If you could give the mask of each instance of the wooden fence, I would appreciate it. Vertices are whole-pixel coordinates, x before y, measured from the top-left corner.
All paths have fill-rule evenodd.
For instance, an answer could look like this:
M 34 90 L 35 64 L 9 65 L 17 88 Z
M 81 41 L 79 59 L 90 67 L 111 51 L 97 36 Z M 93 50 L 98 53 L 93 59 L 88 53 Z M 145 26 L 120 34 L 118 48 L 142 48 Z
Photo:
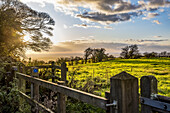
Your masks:
M 61 66 L 62 67 L 56 66 L 55 65 L 56 68 L 61 69 L 61 81 L 57 83 L 55 83 L 43 80 L 38 78 L 38 76 L 33 76 L 27 75 L 23 73 L 15 72 L 15 76 L 20 79 L 19 80 L 19 88 L 21 96 L 29 103 L 33 106 L 35 106 L 39 108 L 39 110 L 43 110 L 43 112 L 52 113 L 53 111 L 50 110 L 38 102 L 39 100 L 39 86 L 41 86 L 50 89 L 55 92 L 57 93 L 57 110 L 54 112 L 60 113 L 65 113 L 66 111 L 66 96 L 68 96 L 77 99 L 81 101 L 103 109 L 108 113 L 139 113 L 139 103 L 141 103 L 141 113 L 152 113 L 158 111 L 156 112 L 169 113 L 170 111 L 170 97 L 166 97 L 158 95 L 157 94 L 157 81 L 155 77 L 153 76 L 143 76 L 140 81 L 141 95 L 139 95 L 138 78 L 135 77 L 125 72 L 122 72 L 110 78 L 110 91 L 106 92 L 105 93 L 105 98 L 103 97 L 98 96 L 82 91 L 78 90 L 68 87 L 65 85 L 66 81 L 66 74 L 67 70 L 66 65 L 64 62 Z M 25 94 L 24 95 L 25 87 L 25 81 L 28 81 L 32 83 L 31 97 L 30 97 Z

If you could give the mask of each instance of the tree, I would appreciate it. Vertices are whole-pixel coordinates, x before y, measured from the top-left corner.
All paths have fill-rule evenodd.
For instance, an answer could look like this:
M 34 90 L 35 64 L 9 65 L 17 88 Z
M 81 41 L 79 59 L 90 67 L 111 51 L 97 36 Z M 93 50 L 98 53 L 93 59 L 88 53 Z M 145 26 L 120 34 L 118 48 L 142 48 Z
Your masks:
M 85 55 L 84 53 L 85 61 L 85 65 L 87 62 L 87 60 L 90 55 L 91 55 L 93 50 L 89 47 L 90 48 L 88 48 L 84 51 Z
M 126 59 L 129 58 L 129 46 L 124 46 L 126 47 L 122 48 L 122 51 L 120 55 L 121 56 Z
M 105 53 L 106 50 L 103 48 L 99 49 L 94 49 L 94 50 L 96 53 L 96 58 L 98 62 L 101 62 L 103 58 L 104 58 L 106 54 Z
M 130 49 L 129 52 L 129 57 L 132 58 L 138 58 L 139 54 L 138 46 L 136 44 L 134 45 L 130 45 L 129 48 Z
M 147 52 L 143 53 L 144 57 L 149 58 L 154 58 L 158 55 L 157 54 L 156 52 L 152 52 L 150 53 Z
M 53 30 L 52 26 L 56 23 L 54 21 L 47 13 L 39 12 L 33 10 L 25 4 L 17 0 L 3 0 L 1 1 L 0 10 L 0 47 L 1 51 L 0 52 L 0 56 L 9 56 L 13 57 L 20 56 L 24 56 L 24 54 L 26 49 L 30 49 L 34 51 L 37 51 L 48 50 L 51 44 L 52 44 L 49 37 L 53 35 L 51 31 Z M 24 36 L 27 36 L 29 39 L 29 41 L 24 41 Z
M 103 58 L 104 59 L 106 56 L 105 51 L 107 51 L 103 48 L 97 49 L 93 48 L 95 49 L 88 48 L 83 52 L 85 52 L 85 56 L 84 54 L 85 59 L 85 63 L 87 63 L 87 60 L 89 56 L 91 56 L 92 62 L 93 63 L 97 62 L 95 61 L 101 62 Z
M 120 56 L 126 59 L 131 58 L 138 58 L 140 55 L 138 48 L 138 47 L 135 43 L 135 45 L 126 46 L 123 48 L 122 49 L 122 53 L 121 51 Z

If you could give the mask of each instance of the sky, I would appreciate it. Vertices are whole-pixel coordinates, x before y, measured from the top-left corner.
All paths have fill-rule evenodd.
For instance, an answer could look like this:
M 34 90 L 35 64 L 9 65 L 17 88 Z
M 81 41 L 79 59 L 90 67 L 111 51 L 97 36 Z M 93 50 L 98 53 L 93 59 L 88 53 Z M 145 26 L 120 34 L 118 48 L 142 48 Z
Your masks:
M 22 2 L 27 4 L 30 7 L 35 10 L 48 13 L 55 21 L 54 31 L 53 32 L 54 36 L 50 38 L 54 44 L 48 52 L 44 52 L 38 53 L 30 51 L 27 52 L 27 56 L 36 59 L 57 59 L 58 57 L 81 56 L 83 55 L 85 49 L 89 47 L 94 48 L 105 48 L 107 53 L 112 54 L 115 56 L 119 56 L 121 49 L 127 45 L 137 44 L 141 53 L 146 52 L 150 52 L 154 51 L 157 52 L 166 51 L 170 51 L 170 0 L 21 0 Z

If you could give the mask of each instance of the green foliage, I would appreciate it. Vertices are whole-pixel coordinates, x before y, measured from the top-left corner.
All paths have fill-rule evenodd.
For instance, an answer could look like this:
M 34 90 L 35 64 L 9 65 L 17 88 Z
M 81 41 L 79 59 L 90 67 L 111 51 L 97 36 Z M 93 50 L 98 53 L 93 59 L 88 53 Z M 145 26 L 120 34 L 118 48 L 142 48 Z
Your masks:
M 71 98 L 70 98 L 67 100 L 66 113 L 105 113 L 105 110 L 103 110 L 99 108 L 97 108 L 93 106 L 79 101 Z
M 16 83 L 17 83 L 17 79 L 13 79 L 15 80 L 10 82 L 11 87 L 3 86 L 0 88 L 0 113 L 24 113 L 22 112 L 26 113 L 30 113 L 29 110 L 30 112 L 30 107 L 26 102 L 25 104 L 25 100 L 21 105 L 20 101 L 21 103 L 21 100 L 18 90 Z
M 0 39 L 0 50 L 1 48 L 0 56 L 12 56 L 10 57 L 24 56 L 25 50 L 27 49 L 31 49 L 35 51 L 47 50 L 51 44 L 50 38 L 45 36 L 52 36 L 51 30 L 52 32 L 53 28 L 50 26 L 53 26 L 55 22 L 54 21 L 48 14 L 42 12 L 38 12 L 32 9 L 18 0 L 2 0 L 0 7 L 0 34 L 1 38 Z M 27 37 L 29 40 L 28 41 L 24 40 L 24 36 L 28 36 Z
M 8 113 L 15 112 L 19 110 L 19 105 L 18 107 L 19 103 L 19 95 L 16 87 L 14 83 L 11 82 L 12 87 L 10 87 L 2 86 L 0 89 L 0 101 L 1 99 L 0 104 L 1 107 L 0 112 L 3 113 Z
M 1 63 L 4 64 L 0 66 L 0 113 L 24 113 L 22 112 L 27 113 L 31 113 L 29 112 L 30 110 L 30 106 L 24 101 L 20 101 L 23 100 L 20 96 L 18 90 L 17 83 L 18 85 L 18 79 L 14 78 L 12 78 L 9 82 L 9 78 L 12 76 L 9 74 L 7 76 L 6 71 L 8 70 L 9 72 L 9 70 L 5 68 L 10 66 L 9 63 L 5 64 L 6 63 Z M 18 63 L 14 64 L 17 65 L 17 64 Z

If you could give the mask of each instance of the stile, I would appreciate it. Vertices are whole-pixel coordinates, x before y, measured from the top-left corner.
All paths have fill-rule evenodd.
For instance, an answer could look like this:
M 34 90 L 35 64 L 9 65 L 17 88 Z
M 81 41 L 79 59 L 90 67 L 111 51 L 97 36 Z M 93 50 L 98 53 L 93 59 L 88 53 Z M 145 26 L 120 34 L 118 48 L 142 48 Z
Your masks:
M 110 102 L 112 102 L 117 101 L 118 105 L 117 107 L 110 107 L 110 113 L 137 113 L 139 112 L 138 107 L 139 109 L 138 104 L 138 98 L 139 100 L 138 93 L 138 79 L 135 77 L 123 71 L 123 72 L 120 73 L 110 78 L 111 83 L 110 96 Z
M 152 93 L 157 94 L 157 79 L 153 76 L 143 76 L 141 79 L 140 83 L 141 91 L 141 95 L 142 97 L 151 98 L 151 95 Z M 152 111 L 152 107 L 142 104 L 141 105 L 141 113 L 154 113 Z M 141 99 L 141 103 L 144 103 L 143 99 L 142 101 Z

